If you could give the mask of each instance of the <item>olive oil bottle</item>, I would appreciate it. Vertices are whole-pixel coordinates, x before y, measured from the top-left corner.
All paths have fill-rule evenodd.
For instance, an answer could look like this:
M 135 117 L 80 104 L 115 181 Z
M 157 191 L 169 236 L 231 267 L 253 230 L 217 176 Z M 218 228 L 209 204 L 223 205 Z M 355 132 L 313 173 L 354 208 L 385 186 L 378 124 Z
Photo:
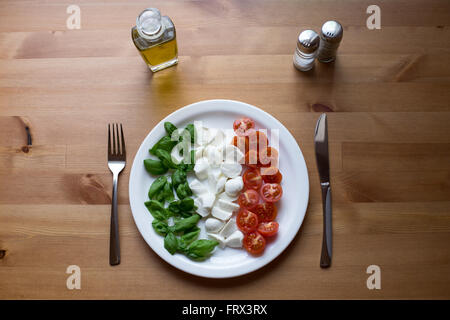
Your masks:
M 178 62 L 178 55 L 175 26 L 169 17 L 165 16 L 161 17 L 160 11 L 155 8 L 147 8 L 136 18 L 136 26 L 132 28 L 131 33 L 132 39 L 137 49 L 152 72 L 155 72 L 177 64 Z

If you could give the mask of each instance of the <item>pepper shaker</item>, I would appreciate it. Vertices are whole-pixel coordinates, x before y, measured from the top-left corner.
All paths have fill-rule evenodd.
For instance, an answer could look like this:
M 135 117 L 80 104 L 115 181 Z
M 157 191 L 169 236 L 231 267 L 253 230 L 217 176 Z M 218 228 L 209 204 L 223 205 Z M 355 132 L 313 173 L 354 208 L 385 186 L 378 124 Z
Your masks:
M 298 38 L 296 50 L 294 54 L 293 61 L 294 65 L 298 70 L 303 71 L 307 71 L 313 68 L 314 66 L 315 59 L 317 55 L 320 41 L 320 37 L 315 31 L 311 30 L 305 30 L 301 32 Z
M 340 23 L 336 21 L 327 21 L 322 27 L 321 31 L 319 52 L 317 57 L 320 62 L 327 63 L 334 61 L 336 58 L 336 53 L 342 39 L 343 35 L 343 29 Z

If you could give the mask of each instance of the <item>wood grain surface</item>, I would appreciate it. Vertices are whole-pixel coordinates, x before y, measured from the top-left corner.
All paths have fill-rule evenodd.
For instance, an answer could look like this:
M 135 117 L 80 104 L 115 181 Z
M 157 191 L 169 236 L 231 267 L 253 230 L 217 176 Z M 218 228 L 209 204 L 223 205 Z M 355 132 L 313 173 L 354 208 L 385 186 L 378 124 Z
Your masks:
M 398 298 L 403 299 L 450 299 L 450 2 L 446 0 L 376 0 L 381 9 L 381 30 L 368 30 L 366 9 L 374 1 L 300 0 L 193 0 L 171 1 L 155 0 L 150 3 L 172 18 L 177 28 L 180 61 L 179 66 L 151 75 L 131 42 L 130 31 L 138 14 L 149 5 L 148 1 L 0 0 L 0 299 L 284 299 L 356 299 Z M 211 280 L 188 275 L 168 265 L 148 247 L 135 226 L 128 202 L 128 181 L 132 159 L 144 137 L 163 118 L 180 107 L 197 101 L 215 98 L 234 99 L 253 104 L 272 114 L 291 131 L 304 153 L 310 176 L 311 195 L 307 214 L 299 234 L 283 254 L 263 269 L 242 277 L 225 280 Z M 332 268 L 325 270 L 319 268 L 322 233 L 322 212 L 317 170 L 314 156 L 313 131 L 320 112 L 328 112 L 332 183 L 333 187 L 334 255 Z M 122 263 L 115 268 L 108 265 L 109 222 L 112 178 L 106 164 L 106 127 L 112 121 L 123 123 L 129 155 L 128 164 L 119 181 L 119 209 L 122 252 Z M 345 30 L 337 61 L 330 65 L 316 64 L 315 69 L 307 73 L 298 72 L 291 63 L 298 32 L 307 28 L 318 29 L 328 19 L 340 20 Z M 68 265 L 79 265 L 82 273 L 82 290 L 67 290 Z M 81 30 L 68 30 L 66 9 L 72 3 L 81 7 Z M 381 269 L 381 290 L 368 290 L 366 267 L 377 264 Z

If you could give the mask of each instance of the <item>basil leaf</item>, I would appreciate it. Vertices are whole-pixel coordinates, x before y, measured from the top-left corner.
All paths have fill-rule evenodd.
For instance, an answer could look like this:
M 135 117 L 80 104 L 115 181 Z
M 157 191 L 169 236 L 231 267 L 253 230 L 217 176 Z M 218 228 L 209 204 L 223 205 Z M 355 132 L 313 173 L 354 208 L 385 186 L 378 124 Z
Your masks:
M 169 136 L 165 136 L 162 138 L 149 150 L 150 154 L 156 155 L 156 150 L 160 149 L 164 150 L 168 152 L 171 152 L 173 148 L 177 143 L 178 145 L 178 141 L 173 141 Z
M 173 186 L 175 189 L 181 184 L 182 184 L 187 181 L 187 179 L 186 172 L 180 169 L 176 169 L 173 173 L 171 178 Z
M 217 241 L 204 239 L 198 239 L 200 240 L 196 240 L 189 245 L 185 250 L 186 255 L 190 258 L 194 260 L 200 261 L 205 260 L 214 249 L 219 243 Z
M 164 166 L 162 162 L 158 160 L 150 159 L 145 159 L 144 162 L 144 166 L 147 171 L 151 174 L 156 175 L 160 175 L 165 173 L 168 171 L 168 167 Z
M 183 199 L 192 195 L 192 192 L 189 186 L 187 180 L 185 183 L 181 184 L 176 188 L 176 192 L 179 199 Z
M 165 236 L 164 241 L 164 246 L 168 252 L 172 254 L 172 255 L 177 251 L 178 247 L 178 241 L 176 237 L 173 233 L 170 232 Z
M 176 129 L 177 131 L 177 127 L 170 122 L 165 122 L 164 125 L 164 127 L 166 131 L 169 136 L 169 138 Z
M 155 199 L 158 194 L 161 194 L 164 188 L 167 183 L 167 177 L 165 176 L 159 176 L 152 184 L 148 192 L 148 197 L 151 199 Z
M 193 241 L 197 239 L 200 233 L 200 229 L 184 234 L 185 235 L 181 236 L 181 240 L 188 244 L 192 243 Z
M 166 220 L 168 215 L 167 216 L 166 210 L 160 202 L 155 200 L 149 200 L 151 201 L 147 201 L 144 203 L 147 208 L 154 218 L 161 221 L 165 221 Z
M 169 232 L 169 226 L 165 222 L 155 219 L 154 219 L 152 223 L 152 226 L 155 231 L 156 232 L 161 235 L 164 236 Z
M 195 206 L 194 205 L 194 200 L 191 198 L 185 198 L 181 200 L 179 204 L 179 207 L 181 211 L 191 211 L 193 210 Z
M 157 156 L 161 161 L 164 167 L 175 169 L 178 167 L 172 162 L 171 156 L 169 152 L 163 149 L 158 149 L 154 151 L 155 156 Z
M 175 200 L 172 188 L 172 184 L 168 181 L 167 180 L 166 184 L 165 184 L 162 192 L 164 200 L 168 202 Z
M 174 225 L 170 227 L 170 230 L 175 233 L 179 233 L 180 232 L 189 230 L 196 226 L 197 222 L 201 219 L 200 215 L 196 214 L 186 218 L 182 219 L 176 222 L 175 223 Z
M 193 124 L 188 124 L 185 129 L 189 132 L 191 143 L 194 143 L 195 139 L 195 129 Z
M 172 211 L 173 213 L 178 214 L 180 213 L 180 206 L 179 206 L 181 201 L 179 200 L 175 200 L 177 201 L 174 201 L 170 203 L 169 202 L 168 210 Z

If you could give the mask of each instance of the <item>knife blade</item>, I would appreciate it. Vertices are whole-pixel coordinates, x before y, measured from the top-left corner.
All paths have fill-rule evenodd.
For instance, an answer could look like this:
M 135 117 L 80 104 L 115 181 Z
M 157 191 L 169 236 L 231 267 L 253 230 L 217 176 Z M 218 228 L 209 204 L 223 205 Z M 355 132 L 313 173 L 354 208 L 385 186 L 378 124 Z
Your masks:
M 332 250 L 332 223 L 331 218 L 332 214 L 331 205 L 331 187 L 330 183 L 329 160 L 328 140 L 327 117 L 324 112 L 319 118 L 316 124 L 314 142 L 315 146 L 316 160 L 319 173 L 320 182 L 322 193 L 323 215 L 323 233 L 322 250 L 320 262 L 320 266 L 323 268 L 328 268 L 331 264 Z

